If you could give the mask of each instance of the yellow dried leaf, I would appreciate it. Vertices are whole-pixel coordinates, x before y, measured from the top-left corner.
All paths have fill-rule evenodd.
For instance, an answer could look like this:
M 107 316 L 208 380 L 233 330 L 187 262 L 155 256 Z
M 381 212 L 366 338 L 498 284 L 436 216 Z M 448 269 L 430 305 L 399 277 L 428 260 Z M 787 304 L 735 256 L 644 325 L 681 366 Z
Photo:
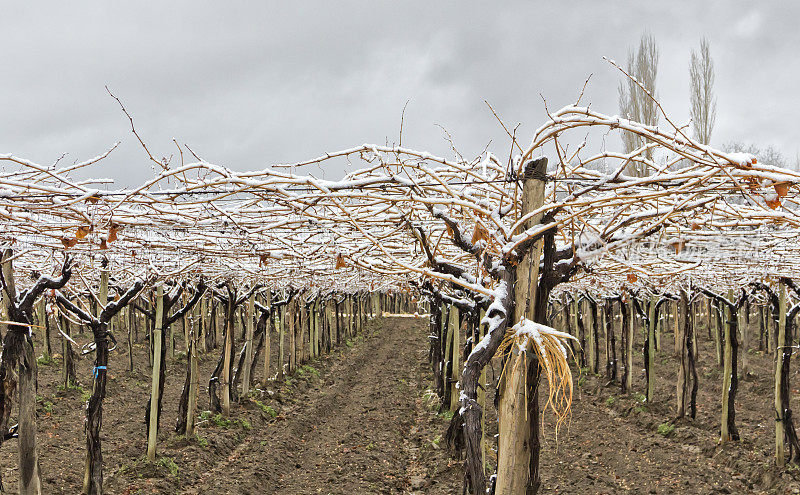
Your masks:
M 775 198 L 767 200 L 766 201 L 767 206 L 771 208 L 772 209 L 776 209 L 781 206 L 781 202 L 779 198 L 775 196 Z
M 475 244 L 481 240 L 488 242 L 490 239 L 489 234 L 480 224 L 476 224 L 473 232 L 472 241 L 471 239 L 472 244 Z
M 77 243 L 77 239 L 61 238 L 61 241 L 65 248 L 70 248 L 76 245 Z
M 674 249 L 676 254 L 679 254 L 684 248 L 686 243 L 685 240 L 680 239 L 671 243 L 671 245 Z
M 78 239 L 84 239 L 91 231 L 91 227 L 87 226 L 82 226 L 77 229 L 75 236 Z

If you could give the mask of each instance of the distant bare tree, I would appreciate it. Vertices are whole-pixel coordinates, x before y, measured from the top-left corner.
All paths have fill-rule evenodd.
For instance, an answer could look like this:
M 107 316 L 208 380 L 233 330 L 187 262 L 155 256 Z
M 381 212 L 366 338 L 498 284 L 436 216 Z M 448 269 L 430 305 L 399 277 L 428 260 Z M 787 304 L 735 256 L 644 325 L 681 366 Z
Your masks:
M 700 42 L 700 49 L 699 53 L 692 50 L 689 70 L 690 70 L 691 106 L 690 112 L 693 124 L 695 138 L 704 144 L 709 144 L 715 121 L 716 113 L 716 99 L 713 93 L 715 75 L 713 61 L 710 54 L 710 44 L 706 38 L 702 38 Z
M 636 80 L 630 79 L 619 84 L 619 96 L 620 112 L 623 117 L 649 125 L 654 126 L 658 124 L 658 111 L 655 98 L 657 98 L 656 83 L 659 54 L 655 40 L 652 35 L 646 33 L 641 36 L 638 50 L 629 49 L 627 64 L 627 73 Z M 622 137 L 624 148 L 628 153 L 644 145 L 643 139 L 629 132 L 623 132 Z M 643 164 L 631 163 L 626 172 L 632 175 L 641 177 L 647 175 L 647 170 Z M 652 153 L 648 151 L 645 156 L 652 160 Z
M 768 145 L 762 148 L 754 144 L 735 141 L 723 144 L 723 150 L 727 152 L 741 152 L 753 154 L 759 162 L 784 168 L 791 168 L 794 164 L 790 164 L 787 158 L 779 149 L 772 145 Z

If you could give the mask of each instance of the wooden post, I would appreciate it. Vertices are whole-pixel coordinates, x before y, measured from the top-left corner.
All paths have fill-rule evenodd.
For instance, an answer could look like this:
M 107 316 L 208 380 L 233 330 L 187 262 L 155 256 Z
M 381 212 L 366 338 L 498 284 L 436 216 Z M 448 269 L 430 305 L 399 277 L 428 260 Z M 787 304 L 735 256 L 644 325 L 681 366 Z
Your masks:
M 576 333 L 576 337 L 578 340 L 580 345 L 579 352 L 579 364 L 580 368 L 587 367 L 586 352 L 586 337 L 585 326 L 582 318 L 581 305 L 575 297 L 570 304 L 571 310 L 571 316 L 573 321 L 572 325 Z M 580 373 L 584 373 L 582 369 Z
M 335 297 L 334 293 L 327 301 L 324 307 L 324 328 L 326 329 L 323 340 L 323 350 L 327 353 L 332 348 L 332 343 L 335 339 L 334 335 L 336 326 Z
M 661 340 L 664 327 L 668 324 L 669 310 L 669 306 L 667 302 L 666 305 L 662 310 L 659 315 L 658 320 L 654 324 L 654 350 L 662 350 L 662 345 Z M 657 302 L 657 298 L 654 298 L 654 303 Z
M 74 384 L 74 380 L 75 376 L 74 371 L 73 353 L 70 342 L 64 335 L 71 336 L 70 323 L 62 313 L 54 319 L 54 322 L 58 324 L 64 334 L 61 339 L 62 343 L 63 366 L 62 367 L 62 381 L 65 389 L 70 389 Z
M 184 339 L 184 346 L 188 355 L 190 343 L 189 342 L 189 319 L 191 314 L 196 308 L 192 307 L 192 312 L 186 312 L 181 319 L 182 326 Z M 185 291 L 182 298 L 183 305 L 186 305 L 190 299 L 189 295 Z
M 236 308 L 233 296 L 229 296 L 229 299 L 226 304 L 223 356 L 223 367 L 221 381 L 221 387 L 222 415 L 227 418 L 230 414 L 230 407 L 231 365 L 231 360 L 233 349 L 233 340 L 235 333 Z
M 342 340 L 346 342 L 351 332 L 352 322 L 352 299 L 350 294 L 346 294 L 344 298 L 344 303 L 343 309 L 344 313 L 342 316 L 343 321 Z
M 154 324 L 149 318 L 144 318 L 145 325 L 148 338 L 148 362 L 151 369 L 153 365 L 153 355 L 154 337 L 154 333 L 155 333 L 153 328 Z
M 749 305 L 745 302 L 736 315 L 741 337 L 740 347 L 741 345 L 740 353 L 742 357 L 742 366 L 741 373 L 743 378 L 746 378 L 750 371 L 750 362 L 748 350 L 750 346 L 750 335 L 748 319 Z
M 19 403 L 18 433 L 19 449 L 19 466 L 20 470 L 19 487 L 19 494 L 41 494 L 40 472 L 38 458 L 36 436 L 36 359 L 34 352 L 32 340 L 26 339 L 23 343 L 18 375 Z
M 134 369 L 133 345 L 134 341 L 134 335 L 133 331 L 135 326 L 135 313 L 132 307 L 126 307 L 124 310 L 124 316 L 121 318 L 126 321 L 127 331 L 128 356 L 129 368 L 129 373 L 133 373 Z
M 606 354 L 606 376 L 609 381 L 613 382 L 617 380 L 618 368 L 616 354 L 616 319 L 614 313 L 614 305 L 612 299 L 606 299 L 604 306 L 605 324 Z
M 217 305 L 217 309 L 215 319 L 214 333 L 215 335 L 215 348 L 222 341 L 222 337 L 226 323 L 225 314 L 225 307 L 220 301 Z
M 358 319 L 357 294 L 350 294 L 350 323 L 349 328 L 350 332 L 349 336 L 351 337 L 357 333 L 360 326 Z
M 481 416 L 481 452 L 482 464 L 485 473 L 487 444 L 486 433 L 486 387 L 488 387 L 485 366 L 481 372 L 478 391 L 478 403 L 483 413 Z M 481 324 L 479 326 L 479 334 L 482 339 L 485 335 L 487 327 Z M 479 319 L 480 323 L 483 319 L 485 315 L 485 310 L 480 310 Z
M 707 298 L 708 319 L 708 323 L 711 334 L 715 344 L 715 352 L 717 363 L 718 365 L 722 365 L 722 360 L 723 354 L 722 343 L 720 337 L 720 330 L 717 325 L 717 309 L 711 298 Z
M 188 345 L 187 358 L 189 361 L 189 378 L 188 401 L 186 415 L 186 429 L 185 434 L 186 438 L 190 438 L 194 433 L 195 421 L 195 415 L 198 391 L 198 377 L 197 344 L 201 334 L 202 326 L 200 322 L 202 321 L 202 310 L 196 326 L 190 321 L 187 345 Z
M 312 303 L 307 308 L 306 319 L 307 323 L 308 347 L 308 357 L 307 361 L 309 361 L 316 356 L 316 338 L 317 316 L 317 299 L 315 298 Z
M 37 321 L 41 328 L 40 329 L 43 333 L 43 355 L 49 358 L 52 354 L 50 332 L 50 328 L 47 322 L 45 302 L 44 298 L 41 298 L 36 304 Z
M 676 393 L 677 403 L 676 409 L 678 418 L 683 418 L 685 414 L 687 384 L 689 372 L 688 365 L 687 345 L 685 332 L 681 329 L 677 323 L 679 314 L 677 310 L 679 307 L 684 310 L 684 315 L 685 321 L 689 322 L 689 315 L 690 307 L 688 303 L 688 295 L 682 292 L 681 299 L 676 306 L 676 319 L 675 333 L 678 344 L 679 358 L 679 367 L 677 375 Z
M 162 329 L 164 317 L 163 312 L 163 284 L 159 284 L 156 290 L 156 297 L 155 320 L 153 328 L 153 363 L 151 383 L 150 410 L 148 432 L 147 457 L 148 461 L 154 462 L 156 458 L 156 447 L 158 427 L 158 400 L 160 380 L 162 337 L 163 334 Z
M 297 353 L 296 334 L 297 316 L 298 316 L 297 312 L 299 308 L 299 303 L 296 299 L 291 306 L 291 310 L 287 312 L 289 339 L 289 356 L 288 371 L 294 370 L 296 366 Z
M 131 307 L 128 314 L 130 319 L 131 326 L 133 330 L 133 342 L 138 344 L 139 340 L 139 324 L 138 324 L 136 311 Z
M 722 397 L 721 428 L 721 443 L 725 443 L 731 440 L 731 433 L 729 430 L 729 407 L 728 396 L 731 385 L 732 361 L 731 327 L 730 320 L 737 315 L 731 315 L 731 311 L 727 304 L 724 304 L 724 316 L 723 320 L 724 340 L 724 352 L 723 359 L 724 363 L 723 372 Z M 729 296 L 733 295 L 731 290 Z
M 316 347 L 315 342 L 316 318 L 316 305 L 317 303 L 316 298 L 306 307 L 306 312 L 304 313 L 307 330 L 308 340 L 308 350 L 309 360 L 313 359 L 315 356 Z
M 594 320 L 592 318 L 590 329 L 586 335 L 586 345 L 588 349 L 588 366 L 591 372 L 596 373 L 598 364 L 598 357 L 596 351 L 597 347 L 595 343 L 595 337 L 596 333 Z M 584 311 L 581 315 L 584 319 L 584 323 L 590 315 L 591 311 Z M 591 305 L 591 301 L 585 300 L 583 302 L 584 306 Z
M 761 315 L 761 325 L 765 334 L 766 346 L 768 354 L 773 354 L 776 348 L 774 341 L 776 338 L 775 334 L 772 329 L 772 324 L 771 311 L 769 305 L 765 306 L 762 306 Z
M 347 324 L 347 330 L 346 339 L 349 339 L 353 334 L 355 330 L 355 318 L 354 295 L 349 293 L 348 298 L 348 304 L 347 308 L 348 313 Z
M 647 326 L 647 346 L 645 350 L 647 357 L 646 369 L 647 385 L 646 398 L 648 402 L 654 401 L 654 384 L 655 380 L 654 373 L 655 349 L 656 337 L 656 328 L 659 322 L 656 320 L 657 312 L 657 306 L 658 302 L 656 298 L 653 298 L 650 303 L 648 318 L 650 323 Z
M 450 311 L 450 325 L 452 328 L 452 337 L 453 341 L 452 346 L 451 386 L 450 407 L 450 412 L 455 412 L 459 407 L 459 400 L 460 396 L 458 384 L 460 377 L 460 352 L 461 354 L 460 337 L 459 310 L 454 305 Z
M 13 275 L 13 264 L 12 260 L 13 256 L 13 250 L 9 248 L 3 250 L 2 254 L 0 256 L 0 263 L 2 263 L 2 274 L 8 285 L 8 292 L 16 295 L 15 283 Z M 10 321 L 9 309 L 8 308 L 13 302 L 9 300 L 8 294 L 4 291 L 0 291 L 0 296 L 3 303 L 0 306 L 0 318 L 5 322 Z M 8 331 L 8 325 L 5 323 L 0 324 L 0 329 L 2 329 L 2 335 L 5 335 Z
M 206 319 L 208 315 L 208 299 L 204 294 L 199 304 L 199 313 L 196 327 L 195 328 L 197 345 L 199 346 L 199 352 L 204 354 L 207 350 L 207 344 L 206 340 L 207 326 Z
M 284 376 L 285 358 L 284 337 L 285 339 L 285 328 L 289 318 L 288 317 L 290 305 L 287 305 L 279 309 L 279 313 L 277 322 L 279 326 L 278 330 L 279 336 L 279 346 L 278 367 L 277 380 L 282 380 Z
M 525 355 L 520 355 L 516 345 L 511 347 L 514 353 L 508 358 L 498 409 L 499 421 L 498 466 L 495 494 L 500 495 L 513 495 L 536 492 L 539 484 L 538 469 L 539 440 L 538 435 L 538 383 L 531 383 L 531 374 L 538 380 L 538 362 Z M 515 313 L 511 323 L 515 324 L 523 318 L 533 320 L 539 274 L 539 266 L 544 241 L 539 239 L 517 266 L 514 290 Z M 522 187 L 521 215 L 525 215 L 538 209 L 544 202 L 545 175 L 547 162 L 545 157 L 525 164 Z M 540 223 L 542 214 L 536 214 L 526 221 L 523 228 L 528 228 Z
M 272 297 L 271 290 L 267 290 L 265 297 L 265 307 L 270 308 L 270 314 L 264 332 L 264 347 L 263 376 L 262 383 L 265 388 L 270 375 L 269 371 L 271 355 L 271 337 L 270 333 L 275 321 L 275 312 L 271 309 L 272 303 Z
M 361 334 L 364 330 L 368 320 L 368 307 L 367 302 L 368 294 L 363 294 L 358 300 L 358 310 L 359 320 L 358 333 Z
M 36 381 L 37 365 L 33 345 L 33 341 L 30 328 L 25 328 L 6 326 L 6 331 L 18 333 L 23 330 L 28 336 L 23 337 L 17 370 L 18 374 L 17 388 L 19 397 L 18 440 L 19 481 L 18 486 L 19 494 L 41 494 L 41 487 L 36 438 Z M 2 273 L 9 294 L 3 293 L 3 321 L 10 321 L 8 306 L 16 303 L 12 300 L 17 294 L 13 272 L 13 251 L 9 248 L 3 251 L 1 259 L 2 263 Z
M 679 311 L 681 304 L 679 301 L 675 301 L 673 312 L 673 325 L 674 347 L 674 352 L 675 356 L 679 356 L 681 352 L 682 342 L 681 331 L 679 323 Z
M 363 294 L 359 293 L 356 298 L 355 302 L 356 306 L 356 317 L 357 319 L 356 334 L 360 334 L 362 332 L 365 321 L 365 308 L 363 300 L 365 296 Z
M 633 359 L 636 319 L 636 312 L 632 296 L 628 298 L 628 317 L 627 326 L 622 330 L 626 332 L 626 380 L 628 391 L 632 390 L 634 373 L 633 375 Z M 622 304 L 626 304 L 624 301 Z
M 453 337 L 452 339 L 453 328 L 449 316 L 455 309 L 455 307 L 451 305 L 447 310 L 448 317 L 442 317 L 442 334 L 445 338 L 445 351 L 443 356 L 444 364 L 444 368 L 442 371 L 444 379 L 444 396 L 442 397 L 443 403 L 448 403 L 452 395 L 450 392 L 450 388 L 455 386 L 450 381 L 452 365 L 452 359 L 451 354 Z M 443 308 L 443 315 L 445 310 Z
M 170 325 L 168 330 L 169 332 L 169 345 L 168 350 L 169 348 L 170 357 L 174 359 L 175 355 L 174 329 L 174 324 Z M 163 346 L 163 341 L 162 344 Z
M 307 332 L 308 320 L 308 306 L 304 301 L 300 301 L 298 317 L 298 327 L 296 330 L 296 338 L 297 354 L 295 362 L 295 367 L 301 365 L 305 360 L 305 336 Z
M 242 386 L 242 397 L 246 398 L 250 390 L 253 353 L 254 315 L 255 295 L 251 294 L 247 301 L 245 313 L 245 356 L 243 365 Z
M 313 317 L 314 321 L 314 337 L 315 357 L 319 357 L 321 354 L 321 349 L 322 337 L 324 330 L 323 323 L 324 325 L 323 319 L 325 304 L 323 304 L 319 297 L 315 300 Z
M 779 316 L 777 341 L 775 347 L 775 373 L 774 396 L 774 405 L 777 416 L 775 423 L 775 447 L 776 465 L 781 468 L 785 466 L 786 461 L 785 456 L 785 432 L 783 419 L 783 400 L 781 384 L 781 373 L 783 362 L 783 352 L 791 353 L 792 349 L 785 349 L 782 343 L 785 341 L 786 333 L 786 285 L 780 282 L 779 287 Z
M 696 300 L 692 302 L 691 309 L 692 307 L 691 316 L 691 336 L 692 352 L 694 357 L 695 363 L 699 358 L 698 347 L 697 343 L 698 337 L 698 333 L 695 328 L 697 320 L 702 314 L 702 310 L 700 306 L 699 301 Z

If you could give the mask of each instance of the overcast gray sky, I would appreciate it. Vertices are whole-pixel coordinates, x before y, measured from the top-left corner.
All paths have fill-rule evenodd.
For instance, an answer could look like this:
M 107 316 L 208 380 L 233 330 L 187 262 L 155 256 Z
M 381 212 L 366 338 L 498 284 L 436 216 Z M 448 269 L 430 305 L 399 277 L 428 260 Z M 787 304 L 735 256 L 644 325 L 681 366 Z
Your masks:
M 0 22 L 0 48 L 3 70 L 0 79 L 0 153 L 13 153 L 48 165 L 66 151 L 69 161 L 91 158 L 121 139 L 122 145 L 92 176 L 111 176 L 127 186 L 142 181 L 153 172 L 122 114 L 103 86 L 108 85 L 132 113 L 138 130 L 158 157 L 176 153 L 172 138 L 185 142 L 207 160 L 241 170 L 258 169 L 272 163 L 296 161 L 367 142 L 397 142 L 401 111 L 407 99 L 403 144 L 439 154 L 450 153 L 438 124 L 446 127 L 465 156 L 479 153 L 490 139 L 495 154 L 507 155 L 509 143 L 482 100 L 489 100 L 507 123 L 523 122 L 519 133 L 526 141 L 545 118 L 540 92 L 553 109 L 574 102 L 588 74 L 593 73 L 584 101 L 603 113 L 616 114 L 619 73 L 602 60 L 603 55 L 621 62 L 645 29 L 654 34 L 660 50 L 658 93 L 669 114 L 680 122 L 688 120 L 688 59 L 702 35 L 709 38 L 716 68 L 717 124 L 711 143 L 718 146 L 732 139 L 776 146 L 792 159 L 800 148 L 796 141 L 800 100 L 796 97 L 800 8 L 796 2 L 708 1 L 632 2 L 598 1 L 528 2 L 402 1 L 272 1 L 244 2 L 156 1 L 116 2 L 106 0 L 91 2 L 6 2 Z M 332 179 L 342 171 L 328 169 L 324 175 Z

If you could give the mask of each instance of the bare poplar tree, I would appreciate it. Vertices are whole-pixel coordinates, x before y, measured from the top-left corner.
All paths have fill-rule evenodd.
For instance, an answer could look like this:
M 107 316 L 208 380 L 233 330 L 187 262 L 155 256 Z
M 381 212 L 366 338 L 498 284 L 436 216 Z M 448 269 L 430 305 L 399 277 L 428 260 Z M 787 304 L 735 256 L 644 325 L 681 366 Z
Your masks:
M 690 113 L 693 124 L 695 138 L 704 144 L 709 144 L 716 117 L 716 99 L 713 94 L 713 88 L 715 76 L 713 61 L 710 54 L 710 46 L 707 38 L 702 38 L 700 42 L 700 49 L 699 54 L 692 49 L 690 65 L 691 105 Z
M 658 111 L 655 100 L 657 98 L 656 83 L 659 53 L 653 36 L 645 32 L 641 37 L 638 50 L 629 49 L 626 72 L 636 80 L 629 79 L 620 83 L 619 88 L 619 102 L 621 115 L 626 118 L 649 125 L 654 126 L 658 124 Z M 644 145 L 644 141 L 639 137 L 629 132 L 622 132 L 622 138 L 625 151 L 630 152 Z M 639 163 L 631 163 L 626 171 L 629 174 L 640 177 L 647 175 L 646 167 Z M 652 159 L 652 152 L 648 151 L 645 155 L 648 159 Z

